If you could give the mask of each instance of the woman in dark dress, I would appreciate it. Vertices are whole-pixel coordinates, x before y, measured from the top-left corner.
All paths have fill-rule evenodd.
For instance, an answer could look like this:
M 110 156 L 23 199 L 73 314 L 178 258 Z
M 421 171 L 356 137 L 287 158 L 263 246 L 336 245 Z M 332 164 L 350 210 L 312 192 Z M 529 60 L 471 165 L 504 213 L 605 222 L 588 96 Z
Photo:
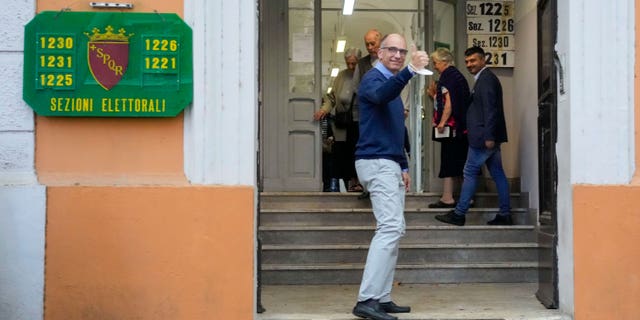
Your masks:
M 440 76 L 437 84 L 432 82 L 427 91 L 434 100 L 435 109 L 433 116 L 433 125 L 439 133 L 443 133 L 448 129 L 456 136 L 439 141 L 441 146 L 441 153 L 439 177 L 443 179 L 443 193 L 438 202 L 429 204 L 429 208 L 454 208 L 456 203 L 453 195 L 454 179 L 460 179 L 463 174 L 463 170 L 467 156 L 468 146 L 466 131 L 466 114 L 470 100 L 470 93 L 469 86 L 465 78 L 453 64 L 453 56 L 449 50 L 444 48 L 438 48 L 430 55 L 433 66 Z

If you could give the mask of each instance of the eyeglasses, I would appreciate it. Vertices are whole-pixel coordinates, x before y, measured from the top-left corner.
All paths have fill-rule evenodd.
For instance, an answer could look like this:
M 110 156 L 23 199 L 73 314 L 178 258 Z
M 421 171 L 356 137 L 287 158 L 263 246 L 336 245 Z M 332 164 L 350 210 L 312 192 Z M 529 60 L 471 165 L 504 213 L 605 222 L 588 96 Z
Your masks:
M 402 49 L 395 47 L 381 47 L 381 49 L 387 49 L 390 54 L 395 55 L 400 52 L 400 56 L 406 56 L 408 52 L 408 50 L 406 49 Z

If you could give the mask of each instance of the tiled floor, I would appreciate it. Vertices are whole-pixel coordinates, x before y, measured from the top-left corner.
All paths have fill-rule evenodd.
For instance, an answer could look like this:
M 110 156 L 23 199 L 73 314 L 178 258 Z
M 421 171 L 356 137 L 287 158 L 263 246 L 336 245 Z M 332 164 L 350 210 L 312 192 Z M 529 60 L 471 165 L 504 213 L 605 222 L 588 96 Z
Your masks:
M 539 303 L 535 296 L 537 284 L 484 284 L 418 285 L 398 285 L 393 290 L 393 300 L 401 305 L 410 305 L 413 312 L 406 314 L 396 314 L 400 319 L 427 320 L 448 320 L 452 319 L 483 320 L 503 319 L 508 320 L 568 320 L 572 318 L 564 315 L 558 310 L 549 310 Z M 351 314 L 351 310 L 355 304 L 358 289 L 357 285 L 346 285 L 340 286 L 329 285 L 325 286 L 266 286 L 262 288 L 262 304 L 266 311 L 255 318 L 259 320 L 348 320 L 359 319 Z

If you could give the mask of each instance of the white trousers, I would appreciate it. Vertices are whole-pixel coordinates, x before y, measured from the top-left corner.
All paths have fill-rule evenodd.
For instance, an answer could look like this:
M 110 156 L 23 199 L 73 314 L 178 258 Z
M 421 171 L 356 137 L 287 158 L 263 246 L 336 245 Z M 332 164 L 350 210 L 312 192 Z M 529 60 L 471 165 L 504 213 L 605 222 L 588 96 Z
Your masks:
M 358 296 L 358 301 L 364 301 L 368 299 L 375 299 L 384 302 L 391 301 L 391 293 L 398 254 L 399 242 L 405 232 L 404 206 L 405 196 L 405 189 L 399 164 L 395 161 L 384 159 L 358 159 L 355 164 L 358 177 L 361 184 L 369 191 L 374 215 L 377 222 L 375 233 L 371 242 Z

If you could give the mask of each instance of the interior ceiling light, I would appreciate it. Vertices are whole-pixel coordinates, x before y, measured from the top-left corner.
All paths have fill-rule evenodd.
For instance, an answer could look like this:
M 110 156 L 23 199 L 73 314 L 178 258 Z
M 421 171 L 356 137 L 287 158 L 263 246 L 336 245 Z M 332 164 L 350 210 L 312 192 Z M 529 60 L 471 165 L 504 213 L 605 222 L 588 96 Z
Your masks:
M 329 76 L 333 77 L 337 77 L 337 76 L 339 72 L 339 68 L 332 68 L 331 73 L 331 75 Z
M 338 40 L 337 42 L 336 51 L 337 53 L 341 53 L 345 51 L 344 50 L 346 45 L 346 40 Z
M 352 15 L 355 3 L 355 0 L 344 0 L 343 15 Z
M 330 94 L 332 91 L 332 87 L 328 87 L 327 90 L 327 94 Z

